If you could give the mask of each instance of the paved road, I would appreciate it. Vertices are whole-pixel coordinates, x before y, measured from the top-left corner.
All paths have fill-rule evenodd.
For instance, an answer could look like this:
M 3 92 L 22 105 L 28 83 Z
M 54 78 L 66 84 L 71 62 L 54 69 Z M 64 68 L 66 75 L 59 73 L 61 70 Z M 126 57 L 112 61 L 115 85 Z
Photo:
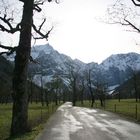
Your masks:
M 91 109 L 76 107 L 72 107 L 71 103 L 68 102 L 61 106 L 53 116 L 51 117 L 44 130 L 36 139 L 37 140 L 140 140 L 140 125 L 128 121 L 112 113 L 100 110 Z

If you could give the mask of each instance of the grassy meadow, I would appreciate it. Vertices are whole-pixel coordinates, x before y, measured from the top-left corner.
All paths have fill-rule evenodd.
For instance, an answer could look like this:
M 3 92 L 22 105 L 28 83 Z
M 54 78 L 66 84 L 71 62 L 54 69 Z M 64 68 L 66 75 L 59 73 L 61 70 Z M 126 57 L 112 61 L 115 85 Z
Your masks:
M 9 138 L 10 131 L 10 127 L 12 115 L 12 104 L 0 104 L 0 140 L 6 140 L 4 139 L 11 140 L 34 140 L 34 139 L 39 133 L 43 128 L 43 127 L 47 120 L 50 116 L 51 115 L 55 112 L 58 107 L 53 104 L 50 104 L 47 108 L 47 106 L 42 107 L 41 103 L 35 104 L 37 103 L 33 103 L 29 105 L 29 112 L 28 110 L 29 118 L 29 124 L 31 125 L 32 129 L 32 131 L 25 134 L 17 137 L 15 138 Z
M 0 104 L 0 140 L 34 140 L 34 139 L 39 133 L 43 128 L 48 118 L 55 112 L 58 107 L 53 104 L 51 104 L 47 107 L 48 106 L 44 106 L 42 107 L 41 103 L 35 104 L 37 103 L 31 103 L 33 104 L 29 104 L 29 112 L 28 110 L 29 116 L 29 124 L 31 125 L 32 129 L 32 131 L 20 136 L 13 138 L 9 138 L 10 127 L 12 114 L 12 104 Z M 96 100 L 93 108 L 97 108 L 102 109 L 120 114 L 124 116 L 124 117 L 131 118 L 139 122 L 140 122 L 140 102 L 136 103 L 134 99 L 123 99 L 119 102 L 118 100 L 106 100 L 105 102 L 105 106 L 103 107 L 100 106 L 100 104 L 99 100 Z M 84 103 L 82 106 L 80 102 L 77 102 L 77 106 L 87 107 L 90 108 L 91 102 L 89 101 L 84 101 Z
M 140 122 L 140 102 L 138 102 L 136 103 L 135 99 L 124 99 L 120 100 L 120 102 L 116 99 L 109 99 L 111 100 L 106 100 L 105 102 L 105 106 L 103 107 L 101 107 L 100 102 L 99 100 L 96 100 L 94 104 L 94 107 L 92 108 L 97 108 L 102 109 L 113 112 L 123 115 L 126 117 L 131 118 L 139 122 Z M 88 101 L 84 101 L 84 103 L 82 106 L 80 102 L 77 103 L 77 106 L 81 106 L 91 108 L 91 103 Z

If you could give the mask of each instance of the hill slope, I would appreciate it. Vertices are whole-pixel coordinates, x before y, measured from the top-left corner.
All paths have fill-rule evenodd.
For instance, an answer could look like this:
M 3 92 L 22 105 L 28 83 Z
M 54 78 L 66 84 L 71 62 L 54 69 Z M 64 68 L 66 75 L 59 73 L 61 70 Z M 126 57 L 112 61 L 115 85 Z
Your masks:
M 128 79 L 132 76 L 132 71 L 135 70 L 140 70 L 140 54 L 135 53 L 119 54 L 112 55 L 106 59 L 100 64 L 99 64 L 92 62 L 87 64 L 77 59 L 73 60 L 68 56 L 60 53 L 54 49 L 53 48 L 50 44 L 45 44 L 47 45 L 40 45 L 33 47 L 32 46 L 31 54 L 34 59 L 39 63 L 37 64 L 30 64 L 29 69 L 30 73 L 33 77 L 34 82 L 39 85 L 41 84 L 39 78 L 41 74 L 43 77 L 43 82 L 44 84 L 49 81 L 52 80 L 53 75 L 58 75 L 66 79 L 66 75 L 68 75 L 70 70 L 70 66 L 75 72 L 76 70 L 80 76 L 84 75 L 85 71 L 89 70 L 90 68 L 91 72 L 91 75 L 92 79 L 96 81 L 98 80 L 103 81 L 109 85 L 107 86 L 112 86 L 117 85 L 122 83 Z M 13 56 L 12 56 L 8 59 L 13 60 Z
M 56 74 L 57 75 L 65 75 L 69 73 L 70 65 L 74 67 L 75 71 L 76 71 L 81 75 L 83 75 L 86 70 L 91 69 L 92 78 L 95 80 L 100 79 L 105 81 L 110 86 L 111 86 L 123 83 L 126 80 L 132 76 L 132 71 L 135 70 L 139 70 L 140 68 L 140 54 L 135 53 L 121 54 L 112 55 L 106 59 L 100 64 L 94 63 L 94 62 L 86 64 L 81 61 L 77 59 L 73 60 L 68 56 L 59 53 L 58 51 L 54 50 L 52 46 L 48 44 L 44 45 L 36 46 L 32 49 L 31 54 L 35 60 L 39 62 L 38 66 L 33 64 L 30 66 L 32 72 L 33 72 L 35 77 L 34 78 L 35 82 L 40 83 L 37 81 L 39 74 L 39 73 L 43 72 L 44 82 L 46 82 L 51 79 L 52 76 Z

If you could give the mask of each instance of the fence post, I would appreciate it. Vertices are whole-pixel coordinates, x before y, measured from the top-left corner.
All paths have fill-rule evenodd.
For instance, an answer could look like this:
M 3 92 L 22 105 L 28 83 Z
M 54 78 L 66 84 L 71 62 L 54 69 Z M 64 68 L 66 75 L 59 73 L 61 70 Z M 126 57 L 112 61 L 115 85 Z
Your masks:
M 116 103 L 114 106 L 114 110 L 116 113 Z
M 137 121 L 137 112 L 138 114 L 137 109 L 137 105 L 136 103 L 135 110 L 135 117 Z

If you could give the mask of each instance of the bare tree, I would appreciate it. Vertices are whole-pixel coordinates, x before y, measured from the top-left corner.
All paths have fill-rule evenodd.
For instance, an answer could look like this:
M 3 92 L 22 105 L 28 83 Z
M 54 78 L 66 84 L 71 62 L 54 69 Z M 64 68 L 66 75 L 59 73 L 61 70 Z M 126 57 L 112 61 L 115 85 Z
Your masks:
M 20 33 L 19 38 L 19 42 L 18 46 L 13 47 L 0 44 L 0 47 L 9 51 L 4 52 L 1 52 L 0 54 L 4 54 L 5 53 L 9 55 L 15 51 L 16 53 L 15 59 L 15 63 L 13 79 L 13 91 L 12 95 L 13 99 L 12 122 L 11 127 L 11 136 L 19 134 L 22 134 L 29 130 L 28 121 L 28 103 L 27 84 L 27 74 L 28 64 L 29 60 L 33 60 L 32 59 L 30 55 L 31 46 L 32 30 L 34 30 L 38 35 L 36 38 L 34 35 L 34 39 L 47 39 L 52 29 L 49 31 L 45 33 L 42 32 L 43 25 L 45 24 L 46 20 L 46 19 L 43 20 L 39 27 L 36 26 L 33 19 L 34 15 L 33 11 L 40 12 L 42 10 L 40 6 L 44 4 L 45 1 L 51 2 L 53 0 L 19 0 L 19 2 L 23 3 L 23 5 L 21 21 L 14 26 L 13 22 L 14 18 L 15 17 L 9 17 L 9 16 L 6 11 L 6 9 L 4 14 L 0 13 L 0 31 L 5 32 L 12 34 L 18 32 Z
M 85 85 L 85 81 L 84 77 L 80 77 L 79 80 L 78 84 L 79 83 L 78 85 L 79 89 L 80 94 L 79 92 L 80 96 L 79 94 L 80 98 L 81 104 L 82 106 L 84 104 L 83 99 L 84 101 L 84 97 Z
M 140 4 L 140 0 L 131 0 L 135 7 L 131 8 L 133 7 L 128 6 L 120 0 L 116 2 L 116 3 L 109 7 L 107 11 L 108 11 L 108 23 L 113 24 L 121 24 L 121 25 L 130 27 L 130 30 L 129 31 L 140 33 L 140 26 L 139 22 L 140 16 L 139 10 Z M 136 102 L 137 102 L 138 95 L 137 86 L 137 76 L 135 72 L 136 71 L 131 72 L 133 73 L 134 86 Z M 120 102 L 120 92 L 118 93 L 119 99 Z
M 93 80 L 92 82 L 91 77 L 91 69 L 88 69 L 87 73 L 86 71 L 87 84 L 87 86 L 89 90 L 91 97 L 92 103 L 91 101 L 91 106 L 92 108 L 95 101 L 94 90 Z
M 106 84 L 100 81 L 97 81 L 95 84 L 96 93 L 98 98 L 99 98 L 101 106 L 101 107 L 105 106 L 105 97 L 107 89 Z
M 77 98 L 77 86 L 76 88 L 77 84 L 77 76 L 78 76 L 76 72 L 72 69 L 70 71 L 70 84 L 72 88 L 72 98 L 73 106 L 77 105 L 76 104 Z
M 68 76 L 67 76 L 69 80 L 69 84 L 70 90 L 72 93 L 72 101 L 74 107 L 76 105 L 77 97 L 77 84 L 79 75 L 78 72 L 79 68 L 77 68 L 77 65 L 72 64 L 74 63 L 68 62 L 70 63 L 66 63 L 66 67 L 67 66 L 69 71 L 68 72 Z
M 58 105 L 58 99 L 60 102 L 60 96 L 63 85 L 63 82 L 61 78 L 56 74 L 57 75 L 54 75 L 52 82 L 52 87 L 54 95 L 55 104 Z
M 132 81 L 134 91 L 135 101 L 138 102 L 138 99 L 140 95 L 139 96 L 138 85 L 139 81 L 139 77 L 138 77 L 140 73 L 136 68 L 134 68 L 131 70 L 132 76 L 133 83 Z
M 131 6 L 127 4 L 120 0 L 118 0 L 116 3 L 108 7 L 107 12 L 108 16 L 106 17 L 108 17 L 106 22 L 110 24 L 119 24 L 123 26 L 129 27 L 131 28 L 127 28 L 128 31 L 140 33 L 139 23 L 140 15 L 139 11 L 140 1 L 138 0 L 131 0 L 135 6 L 138 6 L 138 8 L 133 6 L 132 4 Z
M 134 87 L 135 97 L 136 102 L 138 102 L 138 92 L 137 79 L 137 73 L 135 71 L 133 74 Z

